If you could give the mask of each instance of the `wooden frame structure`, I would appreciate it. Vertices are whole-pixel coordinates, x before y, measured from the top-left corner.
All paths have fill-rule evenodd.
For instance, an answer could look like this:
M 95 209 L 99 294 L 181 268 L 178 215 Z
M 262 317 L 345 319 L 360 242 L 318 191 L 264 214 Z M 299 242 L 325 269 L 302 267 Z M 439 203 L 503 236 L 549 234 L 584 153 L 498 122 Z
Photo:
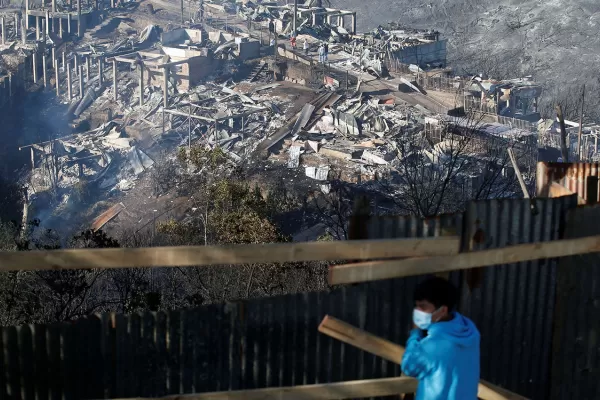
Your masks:
M 414 275 L 443 272 L 539 259 L 561 257 L 600 252 L 600 236 L 596 236 L 513 246 L 498 249 L 459 253 L 460 238 L 453 236 L 443 236 L 432 238 L 377 240 L 359 240 L 335 242 L 286 243 L 257 245 L 166 247 L 133 249 L 129 248 L 105 249 L 76 249 L 26 252 L 0 252 L 0 271 L 81 269 L 94 268 L 163 267 L 281 262 L 300 262 L 316 260 L 386 260 L 355 263 L 330 267 L 330 284 L 361 282 Z M 418 382 L 408 377 L 392 378 L 276 388 L 169 396 L 164 399 L 340 399 L 391 395 L 414 392 Z M 370 334 L 327 315 L 319 327 L 320 332 L 396 363 L 400 363 L 404 350 L 401 346 Z M 525 398 L 481 380 L 478 397 L 483 400 L 521 400 Z

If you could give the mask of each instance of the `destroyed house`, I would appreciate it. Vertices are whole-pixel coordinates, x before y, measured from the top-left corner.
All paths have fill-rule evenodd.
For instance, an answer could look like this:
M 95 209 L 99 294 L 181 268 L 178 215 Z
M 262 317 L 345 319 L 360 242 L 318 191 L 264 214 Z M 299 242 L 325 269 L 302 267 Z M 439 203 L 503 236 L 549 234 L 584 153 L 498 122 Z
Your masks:
M 492 80 L 483 80 L 479 78 L 474 78 L 467 84 L 465 92 L 465 104 L 474 108 L 478 108 L 482 111 L 496 115 L 531 121 L 537 121 L 541 118 L 538 110 L 539 98 L 541 96 L 542 88 L 527 78 L 521 79 L 500 81 Z
M 445 68 L 447 64 L 447 39 L 440 39 L 440 33 L 436 31 L 406 30 L 385 30 L 380 28 L 367 35 L 371 37 L 372 44 L 399 62 L 406 65 L 416 65 L 423 69 L 440 68 Z

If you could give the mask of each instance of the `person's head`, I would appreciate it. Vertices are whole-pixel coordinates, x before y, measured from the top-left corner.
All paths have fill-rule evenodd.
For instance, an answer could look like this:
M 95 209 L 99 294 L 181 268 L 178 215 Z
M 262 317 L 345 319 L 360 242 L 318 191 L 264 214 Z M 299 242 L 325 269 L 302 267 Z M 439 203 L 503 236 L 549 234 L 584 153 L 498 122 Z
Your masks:
M 430 324 L 442 321 L 446 321 L 452 318 L 452 313 L 456 308 L 458 300 L 458 289 L 448 281 L 442 278 L 434 277 L 426 280 L 419 284 L 414 293 L 414 305 L 413 322 L 422 329 L 426 329 Z

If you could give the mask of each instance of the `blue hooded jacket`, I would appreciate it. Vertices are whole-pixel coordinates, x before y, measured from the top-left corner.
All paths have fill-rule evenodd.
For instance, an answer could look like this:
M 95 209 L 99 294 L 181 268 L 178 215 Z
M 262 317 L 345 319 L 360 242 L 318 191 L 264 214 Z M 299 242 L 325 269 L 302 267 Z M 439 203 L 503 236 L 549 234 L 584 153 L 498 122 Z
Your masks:
M 453 312 L 453 320 L 434 323 L 430 326 L 426 336 L 421 329 L 413 329 L 410 334 L 400 368 L 404 374 L 418 379 L 419 383 L 415 400 L 476 400 L 479 380 L 480 366 L 480 334 L 473 322 L 457 312 Z

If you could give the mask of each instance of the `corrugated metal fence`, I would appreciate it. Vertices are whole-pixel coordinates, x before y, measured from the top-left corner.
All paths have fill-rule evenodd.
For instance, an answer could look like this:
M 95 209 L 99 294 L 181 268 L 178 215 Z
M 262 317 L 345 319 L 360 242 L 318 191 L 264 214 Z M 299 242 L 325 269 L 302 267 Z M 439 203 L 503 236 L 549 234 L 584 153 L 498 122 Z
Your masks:
M 329 293 L 310 293 L 246 301 L 177 312 L 123 316 L 106 315 L 54 326 L 2 327 L 0 361 L 0 399 L 41 398 L 77 399 L 134 396 L 158 396 L 167 394 L 305 384 L 395 376 L 399 374 L 399 367 L 317 333 L 317 327 L 324 315 L 329 314 L 397 343 L 404 343 L 410 323 L 413 289 L 421 277 L 416 277 L 355 285 L 337 289 Z M 463 283 L 461 309 L 475 320 L 482 333 L 482 378 L 535 399 L 548 399 L 551 332 L 555 287 L 555 266 L 553 262 L 535 262 L 484 269 L 482 287 L 469 294 Z M 369 238 L 436 236 L 455 232 L 463 235 L 463 248 L 488 248 L 555 239 L 560 236 L 563 214 L 577 203 L 574 196 L 555 199 L 490 201 L 469 204 L 467 213 L 423 221 L 412 217 L 372 217 L 366 225 Z M 453 273 L 450 278 L 456 283 L 463 282 L 462 273 Z

